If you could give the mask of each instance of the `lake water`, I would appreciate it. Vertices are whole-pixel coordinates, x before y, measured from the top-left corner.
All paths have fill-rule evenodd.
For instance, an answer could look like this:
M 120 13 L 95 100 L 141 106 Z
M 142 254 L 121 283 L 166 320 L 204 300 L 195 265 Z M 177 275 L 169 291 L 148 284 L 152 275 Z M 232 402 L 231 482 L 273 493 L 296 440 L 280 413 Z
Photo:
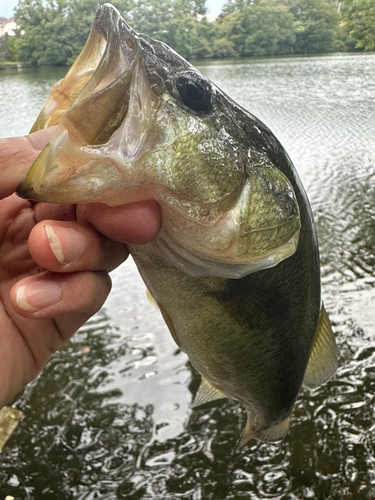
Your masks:
M 375 54 L 362 55 L 332 55 L 321 57 L 232 60 L 200 63 L 199 68 L 219 86 L 268 125 L 285 146 L 301 176 L 311 202 L 319 234 L 322 268 L 323 296 L 340 347 L 340 367 L 334 378 L 326 385 L 314 391 L 303 390 L 297 403 L 290 432 L 282 444 L 275 446 L 253 442 L 241 452 L 231 455 L 245 422 L 245 411 L 237 404 L 228 400 L 209 410 L 192 411 L 190 406 L 199 378 L 192 370 L 184 354 L 177 349 L 159 313 L 147 301 L 144 287 L 131 261 L 112 273 L 113 290 L 102 311 L 86 324 L 66 347 L 55 355 L 41 376 L 26 389 L 15 405 L 24 412 L 25 417 L 0 456 L 0 500 L 10 494 L 17 500 L 94 500 L 136 499 L 178 500 L 301 499 L 364 500 L 375 498 Z M 64 74 L 59 70 L 0 72 L 0 137 L 27 133 L 54 82 Z

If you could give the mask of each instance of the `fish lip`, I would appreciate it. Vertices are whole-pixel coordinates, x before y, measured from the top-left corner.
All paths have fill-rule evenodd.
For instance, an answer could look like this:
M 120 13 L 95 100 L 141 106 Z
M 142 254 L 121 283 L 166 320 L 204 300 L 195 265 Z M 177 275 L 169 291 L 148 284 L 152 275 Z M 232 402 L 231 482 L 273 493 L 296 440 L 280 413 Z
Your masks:
M 35 200 L 36 202 L 36 194 L 32 187 L 25 182 L 25 180 L 19 184 L 19 185 L 16 190 L 16 194 L 21 198 L 31 200 Z
M 118 11 L 114 7 L 114 6 L 108 3 L 105 3 L 98 8 L 95 14 L 93 23 L 93 27 L 103 35 L 107 41 L 111 32 L 113 27 L 118 25 L 119 19 L 121 17 Z
M 132 37 L 136 36 L 136 33 L 125 21 L 118 10 L 110 3 L 106 3 L 101 5 L 96 12 L 93 23 L 93 28 L 103 35 L 104 39 L 108 41 L 112 39 L 118 33 Z

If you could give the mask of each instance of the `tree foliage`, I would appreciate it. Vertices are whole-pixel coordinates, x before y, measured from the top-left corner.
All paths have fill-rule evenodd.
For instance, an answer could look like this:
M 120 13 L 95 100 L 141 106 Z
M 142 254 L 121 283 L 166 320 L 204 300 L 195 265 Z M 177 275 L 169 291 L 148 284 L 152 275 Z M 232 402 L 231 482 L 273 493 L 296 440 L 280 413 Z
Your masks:
M 21 36 L 21 42 L 18 49 L 18 54 L 21 61 L 26 61 L 36 66 L 53 65 L 63 65 L 73 61 L 79 53 L 87 39 L 95 12 L 102 2 L 98 0 L 20 0 L 15 12 L 15 16 Z M 130 0 L 120 0 L 112 2 L 124 9 L 128 8 Z
M 0 40 L 0 61 L 10 61 L 12 58 L 12 56 L 9 50 L 7 37 L 1 37 Z
M 138 31 L 149 35 L 168 44 L 184 57 L 190 58 L 203 57 L 209 57 L 211 54 L 208 44 L 209 33 L 210 28 L 205 21 L 198 22 L 198 17 L 204 15 L 206 11 L 205 0 L 138 0 L 135 5 L 133 10 L 129 14 L 129 20 L 132 26 Z M 205 37 L 206 30 L 208 38 Z
M 375 0 L 345 0 L 343 4 L 343 28 L 348 37 L 350 43 L 357 49 L 362 49 L 366 51 L 375 51 Z
M 232 25 L 229 37 L 239 55 L 244 56 L 256 56 L 282 54 L 292 53 L 295 39 L 294 30 L 294 21 L 293 16 L 284 6 L 276 5 L 268 5 L 264 3 L 260 3 L 251 6 L 247 5 L 239 12 L 233 12 L 232 16 Z
M 339 23 L 339 17 L 336 5 L 325 0 L 297 0 L 297 3 L 291 6 L 291 11 L 295 19 L 295 31 L 296 35 L 295 50 L 298 53 L 313 53 L 332 52 L 341 48 L 340 42 Z
M 206 8 L 205 0 L 111 0 L 134 29 L 167 43 L 183 56 L 189 59 L 213 57 L 256 56 L 281 54 L 330 52 L 349 48 L 375 50 L 375 0 L 342 0 L 343 4 L 337 4 L 338 0 L 227 0 L 219 17 L 213 22 L 208 22 L 205 16 Z M 62 65 L 71 63 L 79 53 L 87 39 L 95 12 L 103 0 L 20 0 L 14 15 L 19 27 L 18 37 L 8 46 L 11 57 L 36 65 Z

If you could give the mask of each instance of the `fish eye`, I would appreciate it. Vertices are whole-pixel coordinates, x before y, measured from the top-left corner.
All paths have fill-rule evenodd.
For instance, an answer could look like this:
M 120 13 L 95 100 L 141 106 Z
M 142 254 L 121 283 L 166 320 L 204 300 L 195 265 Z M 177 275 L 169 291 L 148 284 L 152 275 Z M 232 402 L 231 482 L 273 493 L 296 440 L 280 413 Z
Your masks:
M 212 90 L 208 81 L 200 75 L 192 72 L 188 72 L 179 76 L 176 83 L 176 86 L 184 103 L 193 110 L 208 111 L 212 108 Z

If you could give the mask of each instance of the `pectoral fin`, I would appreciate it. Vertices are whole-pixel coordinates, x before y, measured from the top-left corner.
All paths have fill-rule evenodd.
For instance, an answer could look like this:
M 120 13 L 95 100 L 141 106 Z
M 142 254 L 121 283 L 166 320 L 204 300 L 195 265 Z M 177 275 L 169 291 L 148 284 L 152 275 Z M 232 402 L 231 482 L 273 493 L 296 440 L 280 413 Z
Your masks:
M 161 304 L 157 302 L 157 306 L 158 306 L 165 322 L 174 340 L 180 349 L 183 351 L 181 344 L 178 337 L 172 321 L 169 315 L 165 309 Z
M 212 386 L 206 379 L 202 377 L 201 383 L 193 401 L 193 408 L 197 408 L 197 407 L 212 401 L 227 398 L 227 396 L 219 390 Z
M 148 289 L 146 289 L 146 295 L 149 302 L 149 303 L 157 309 L 159 310 L 159 306 L 154 298 Z
M 338 355 L 333 332 L 331 326 L 330 321 L 323 305 L 322 307 L 311 353 L 303 381 L 304 385 L 312 389 L 321 385 L 329 380 L 336 371 L 338 364 Z

